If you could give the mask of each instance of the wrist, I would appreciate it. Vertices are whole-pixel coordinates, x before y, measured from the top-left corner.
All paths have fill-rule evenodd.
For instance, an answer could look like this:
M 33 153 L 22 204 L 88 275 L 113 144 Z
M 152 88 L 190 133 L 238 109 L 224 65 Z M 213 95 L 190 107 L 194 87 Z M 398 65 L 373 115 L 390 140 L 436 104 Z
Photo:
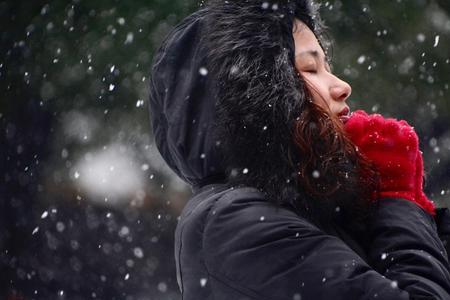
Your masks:
M 435 206 L 433 201 L 429 200 L 423 192 L 420 196 L 417 196 L 414 192 L 404 191 L 382 191 L 378 193 L 378 197 L 381 199 L 382 198 L 400 198 L 413 202 L 418 206 L 424 210 L 429 214 L 434 217 L 436 214 Z

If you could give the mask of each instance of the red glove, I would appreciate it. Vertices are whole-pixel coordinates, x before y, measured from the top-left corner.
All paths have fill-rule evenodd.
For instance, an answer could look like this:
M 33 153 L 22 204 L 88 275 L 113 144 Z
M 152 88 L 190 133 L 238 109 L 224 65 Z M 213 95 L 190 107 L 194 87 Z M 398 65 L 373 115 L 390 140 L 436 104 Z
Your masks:
M 361 109 L 354 112 L 345 125 L 345 129 L 349 137 L 358 148 L 359 152 L 375 165 L 380 174 L 380 186 L 379 195 L 382 197 L 400 197 L 414 202 L 431 214 L 435 216 L 435 210 L 433 202 L 428 199 L 423 192 L 423 162 L 422 155 L 418 147 L 418 137 L 413 128 L 405 120 L 398 120 L 390 118 L 386 119 L 381 114 L 375 114 L 369 115 Z

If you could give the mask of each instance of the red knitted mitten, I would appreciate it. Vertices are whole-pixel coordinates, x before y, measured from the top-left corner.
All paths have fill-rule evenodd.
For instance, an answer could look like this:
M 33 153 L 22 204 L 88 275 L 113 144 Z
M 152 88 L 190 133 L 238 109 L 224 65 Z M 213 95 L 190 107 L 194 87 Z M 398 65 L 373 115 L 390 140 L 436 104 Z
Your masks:
M 380 189 L 379 193 L 381 197 L 400 197 L 414 202 L 434 216 L 434 207 L 432 202 L 426 198 L 422 190 L 423 166 L 421 154 L 418 148 L 418 137 L 413 128 L 405 120 L 398 120 L 391 118 L 386 119 L 381 114 L 375 114 L 369 115 L 361 109 L 354 112 L 345 125 L 345 129 L 349 137 L 358 148 L 358 151 L 374 164 L 380 174 Z

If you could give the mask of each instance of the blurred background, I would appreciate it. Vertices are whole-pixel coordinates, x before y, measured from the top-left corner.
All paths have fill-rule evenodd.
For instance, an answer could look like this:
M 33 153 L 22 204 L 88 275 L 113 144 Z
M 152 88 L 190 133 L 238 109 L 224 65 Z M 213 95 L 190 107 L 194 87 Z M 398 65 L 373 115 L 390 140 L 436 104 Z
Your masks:
M 204 4 L 195 0 L 133 0 L 13 1 L 0 1 L 0 278 L 0 299 L 162 299 L 181 299 L 176 281 L 173 247 L 174 232 L 178 216 L 191 194 L 190 188 L 176 177 L 162 160 L 153 142 L 147 106 L 149 73 L 153 54 L 167 33 L 181 20 Z M 322 15 L 335 42 L 332 53 L 334 72 L 352 85 L 353 93 L 348 102 L 352 110 L 361 109 L 407 120 L 418 131 L 425 160 L 426 178 L 425 192 L 440 206 L 450 206 L 450 42 L 450 3 L 446 0 L 413 0 L 375 1 L 338 0 L 320 2 Z

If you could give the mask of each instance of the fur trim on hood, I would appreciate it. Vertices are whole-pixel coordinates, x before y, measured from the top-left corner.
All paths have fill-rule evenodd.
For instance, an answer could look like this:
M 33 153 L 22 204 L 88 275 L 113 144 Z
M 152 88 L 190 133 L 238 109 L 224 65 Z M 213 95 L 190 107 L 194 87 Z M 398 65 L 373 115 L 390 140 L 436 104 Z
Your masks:
M 320 22 L 310 1 L 302 0 L 268 1 L 248 0 L 234 1 L 212 0 L 208 5 L 209 12 L 206 18 L 206 43 L 208 47 L 208 67 L 217 78 L 218 84 L 216 89 L 217 105 L 217 121 L 218 135 L 226 161 L 227 171 L 230 182 L 257 187 L 271 199 L 281 204 L 294 203 L 299 194 L 297 179 L 299 167 L 297 159 L 299 154 L 292 135 L 294 123 L 310 98 L 306 95 L 305 86 L 295 68 L 293 30 L 294 18 L 298 18 L 317 34 L 320 30 Z

